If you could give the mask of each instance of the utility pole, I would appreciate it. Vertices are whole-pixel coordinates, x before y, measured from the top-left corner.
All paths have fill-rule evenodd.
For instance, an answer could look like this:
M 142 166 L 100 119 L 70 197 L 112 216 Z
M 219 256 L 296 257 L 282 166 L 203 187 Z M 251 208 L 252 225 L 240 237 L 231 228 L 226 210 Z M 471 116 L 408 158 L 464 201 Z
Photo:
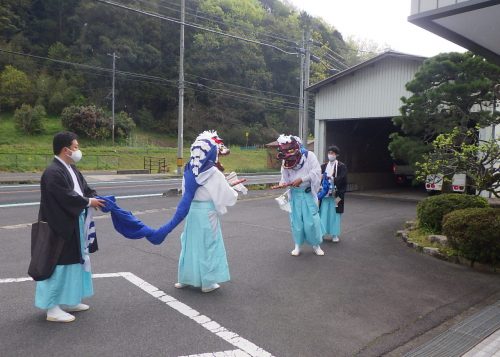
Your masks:
M 116 65 L 115 67 L 116 58 L 121 58 L 117 56 L 115 52 L 112 53 L 107 55 L 112 56 L 113 60 L 112 67 L 112 143 L 114 146 L 115 142 L 115 79 Z
M 183 126 L 184 92 L 184 33 L 185 11 L 185 0 L 181 0 L 181 16 L 180 39 L 180 47 L 179 70 L 179 92 L 178 115 L 178 139 L 177 162 L 177 173 L 180 174 L 182 173 L 183 161 Z
M 309 86 L 310 75 L 311 47 L 311 37 L 310 39 L 311 33 L 308 27 L 306 34 L 305 58 L 304 92 L 303 117 L 303 134 L 302 138 L 303 144 L 307 149 L 308 129 L 308 119 L 309 115 L 308 111 L 309 97 L 309 92 L 306 90 Z
M 302 34 L 302 44 L 300 50 L 300 83 L 299 106 L 299 123 L 298 136 L 302 138 L 303 136 L 303 129 L 304 107 L 304 58 L 305 60 L 304 53 L 304 31 Z

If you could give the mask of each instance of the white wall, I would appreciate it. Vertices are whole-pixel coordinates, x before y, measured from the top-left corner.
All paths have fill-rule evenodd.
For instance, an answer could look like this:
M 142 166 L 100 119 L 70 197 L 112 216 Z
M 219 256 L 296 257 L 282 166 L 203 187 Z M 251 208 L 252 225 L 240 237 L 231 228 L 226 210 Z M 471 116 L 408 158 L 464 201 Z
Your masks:
M 320 88 L 316 95 L 315 120 L 321 120 L 390 117 L 399 115 L 399 109 L 402 104 L 400 97 L 411 95 L 405 88 L 406 83 L 412 80 L 422 62 L 405 58 L 389 57 L 352 73 Z

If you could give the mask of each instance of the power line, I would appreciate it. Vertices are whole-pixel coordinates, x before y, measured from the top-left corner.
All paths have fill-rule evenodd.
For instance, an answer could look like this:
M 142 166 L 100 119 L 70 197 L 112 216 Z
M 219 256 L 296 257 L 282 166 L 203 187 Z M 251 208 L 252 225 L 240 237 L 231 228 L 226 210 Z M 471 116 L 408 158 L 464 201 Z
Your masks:
M 224 84 L 224 85 L 232 87 L 246 89 L 246 90 L 258 92 L 268 94 L 278 95 L 278 96 L 294 98 L 300 98 L 297 96 L 282 93 L 257 89 L 243 86 L 229 83 L 216 80 L 203 77 L 191 74 L 186 73 L 186 75 L 208 81 L 216 83 Z
M 107 72 L 111 72 L 112 70 L 107 68 L 89 65 L 83 64 L 67 61 L 54 59 L 46 57 L 29 54 L 20 52 L 7 50 L 3 49 L 0 48 L 0 52 L 1 52 L 28 57 L 38 59 L 48 60 L 53 62 L 71 65 L 78 67 L 90 69 L 94 69 Z
M 315 59 L 321 63 L 326 69 L 331 70 L 335 70 L 340 71 L 342 70 L 338 68 L 333 65 L 332 64 L 325 61 L 319 56 L 314 54 L 313 59 Z
M 320 42 L 314 41 L 313 44 L 319 45 L 321 49 L 325 49 L 326 50 L 325 55 L 340 64 L 346 68 L 350 67 L 344 62 L 348 61 L 341 55 L 328 47 L 327 45 Z
M 345 61 L 347 60 L 341 55 L 330 48 L 325 44 L 324 45 L 323 43 L 322 48 L 324 48 L 334 56 L 335 56 L 341 59 L 338 61 L 341 62 L 340 60 Z M 346 64 L 344 63 L 343 63 L 344 65 Z
M 297 109 L 297 106 L 293 106 L 294 103 L 280 101 L 228 90 L 221 89 L 217 89 L 197 83 L 185 81 L 185 83 L 195 87 L 194 89 L 215 92 L 220 95 L 237 99 L 248 102 L 257 100 L 263 104 L 272 106 L 276 108 L 289 109 Z M 70 65 L 85 71 L 85 73 L 94 75 L 103 76 L 103 74 L 95 73 L 95 70 L 108 73 L 110 77 L 112 73 L 112 69 L 102 67 L 83 64 L 67 61 L 13 51 L 7 50 L 0 48 L 0 53 L 5 53 L 27 57 L 53 62 L 59 65 Z M 178 81 L 155 76 L 131 72 L 117 70 L 116 74 L 123 77 L 122 79 L 152 84 L 171 86 L 177 86 Z
M 23 56 L 57 63 L 69 65 L 86 69 L 91 70 L 96 70 L 104 72 L 112 73 L 112 69 L 96 66 L 84 64 L 62 60 L 55 59 L 47 57 L 39 56 L 20 52 L 7 50 L 0 48 L 0 52 Z M 177 84 L 177 80 L 172 80 L 150 75 L 137 73 L 117 70 L 116 73 L 121 75 L 125 75 L 135 77 L 143 78 L 160 81 L 173 83 Z
M 263 100 L 261 101 L 276 102 L 282 104 L 284 104 L 295 105 L 296 103 L 289 102 L 272 99 L 266 98 L 261 97 L 243 93 L 236 93 L 239 95 L 243 97 L 253 98 Z M 191 81 L 186 81 L 186 83 L 196 86 L 199 86 L 210 89 L 215 91 L 215 90 L 226 93 L 235 94 L 235 92 L 227 90 L 216 88 L 210 87 L 199 83 L 189 82 Z
M 242 97 L 234 93 L 230 92 L 220 92 L 220 90 L 215 89 L 208 87 L 204 88 L 200 88 L 196 85 L 197 88 L 191 88 L 193 89 L 206 92 L 211 92 L 222 96 L 229 97 L 248 103 L 254 103 L 255 105 L 256 100 L 261 102 L 260 104 L 270 107 L 278 109 L 289 109 L 298 110 L 298 105 L 292 106 L 294 105 L 282 105 L 264 101 L 261 100 L 264 98 L 258 97 Z M 193 86 L 193 84 L 185 82 L 189 85 Z
M 340 67 L 339 71 L 340 70 L 344 70 L 350 67 L 348 66 L 342 62 L 339 61 L 330 55 L 326 52 L 323 52 L 322 55 L 326 57 L 330 62 L 328 63 L 335 63 L 335 65 Z
M 193 17 L 198 18 L 220 24 L 227 26 L 236 27 L 243 27 L 247 29 L 252 29 L 244 23 L 237 25 L 239 26 L 231 25 L 227 24 L 221 17 L 212 15 L 201 11 L 197 9 L 187 7 L 187 9 L 193 12 L 186 11 L 186 15 L 187 14 Z M 267 37 L 272 38 L 294 44 L 296 46 L 298 46 L 298 42 L 299 41 L 283 37 L 280 34 L 279 36 L 273 33 L 259 31 L 255 31 L 254 34 L 260 34 Z M 180 13 L 180 10 L 169 7 L 159 4 L 158 5 L 149 3 L 154 6 L 158 6 L 164 8 Z M 178 4 L 170 3 L 172 2 L 161 1 L 161 2 L 173 5 L 179 6 Z M 135 0 L 137 1 L 145 3 L 149 0 Z M 207 16 L 203 16 L 198 15 L 199 12 Z M 209 16 L 211 17 L 205 17 Z
M 247 38 L 212 29 L 190 23 L 166 16 L 156 13 L 142 10 L 126 6 L 112 1 L 106 0 L 95 0 L 95 1 L 107 4 L 113 6 L 128 10 L 132 12 L 140 13 L 142 14 L 183 25 L 228 37 L 240 40 L 247 42 L 269 47 L 286 54 L 293 55 L 298 55 L 298 52 L 289 52 L 277 46 L 252 39 Z
M 191 16 L 203 19 L 228 26 L 228 24 L 224 22 L 224 19 L 219 16 L 211 14 L 201 11 L 198 9 L 186 6 L 187 11 L 185 12 Z M 283 37 L 282 35 L 277 35 L 273 33 L 257 31 L 256 33 L 264 34 L 263 35 L 268 37 L 277 39 L 298 45 L 298 40 L 295 40 Z M 163 7 L 169 9 L 173 11 L 180 12 L 180 9 L 175 9 L 158 4 L 151 4 L 154 6 L 158 6 Z M 164 3 L 175 6 L 180 7 L 180 5 L 175 3 L 169 2 L 164 0 L 160 0 L 159 3 Z M 148 0 L 135 0 L 137 1 L 144 2 Z M 207 16 L 201 16 L 197 14 L 200 13 Z M 245 25 L 244 23 L 240 25 Z

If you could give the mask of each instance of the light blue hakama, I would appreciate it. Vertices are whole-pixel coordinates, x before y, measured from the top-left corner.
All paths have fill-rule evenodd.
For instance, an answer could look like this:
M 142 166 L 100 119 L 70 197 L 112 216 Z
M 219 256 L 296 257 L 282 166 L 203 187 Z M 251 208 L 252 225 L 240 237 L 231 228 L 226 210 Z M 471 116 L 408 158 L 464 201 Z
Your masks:
M 72 306 L 81 303 L 82 299 L 93 295 L 93 288 L 91 272 L 84 271 L 84 264 L 71 264 L 69 265 L 57 265 L 54 272 L 50 278 L 36 283 L 35 298 L 35 306 L 41 309 L 49 309 L 57 305 L 63 304 Z M 79 221 L 79 229 L 80 243 L 82 254 L 85 248 L 84 237 L 85 210 L 80 214 Z
M 322 231 L 318 208 L 317 204 L 310 192 L 306 192 L 301 188 L 291 188 L 290 193 L 291 198 L 290 200 L 291 210 L 290 217 L 292 236 L 295 243 L 300 246 L 306 243 L 312 246 L 316 246 L 322 243 Z
M 324 234 L 328 234 L 334 236 L 340 236 L 341 232 L 341 218 L 342 214 L 336 212 L 335 201 L 333 197 L 323 197 L 320 207 L 320 218 L 322 227 Z
M 215 283 L 225 282 L 230 280 L 227 258 L 220 226 L 219 218 L 212 201 L 192 201 L 181 238 L 181 250 L 178 268 L 178 282 L 184 284 L 196 287 L 208 287 Z

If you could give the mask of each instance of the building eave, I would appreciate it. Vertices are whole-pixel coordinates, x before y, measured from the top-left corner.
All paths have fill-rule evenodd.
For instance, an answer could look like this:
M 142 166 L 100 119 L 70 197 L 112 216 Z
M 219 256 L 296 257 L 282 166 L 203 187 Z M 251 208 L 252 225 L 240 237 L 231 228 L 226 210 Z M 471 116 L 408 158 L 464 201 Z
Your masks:
M 408 21 L 437 35 L 465 48 L 486 58 L 496 64 L 500 66 L 500 54 L 495 52 L 488 48 L 479 44 L 460 33 L 447 28 L 434 21 L 447 17 L 464 14 L 472 11 L 484 9 L 493 6 L 500 5 L 500 0 L 470 0 L 451 5 L 414 14 L 408 17 Z
M 383 60 L 389 58 L 402 58 L 410 60 L 424 61 L 427 57 L 413 55 L 395 51 L 390 50 L 382 53 L 366 61 L 360 63 L 334 75 L 314 84 L 305 89 L 311 92 L 317 92 L 321 88 L 331 83 L 336 81 L 341 78 L 352 74 L 360 70 Z

